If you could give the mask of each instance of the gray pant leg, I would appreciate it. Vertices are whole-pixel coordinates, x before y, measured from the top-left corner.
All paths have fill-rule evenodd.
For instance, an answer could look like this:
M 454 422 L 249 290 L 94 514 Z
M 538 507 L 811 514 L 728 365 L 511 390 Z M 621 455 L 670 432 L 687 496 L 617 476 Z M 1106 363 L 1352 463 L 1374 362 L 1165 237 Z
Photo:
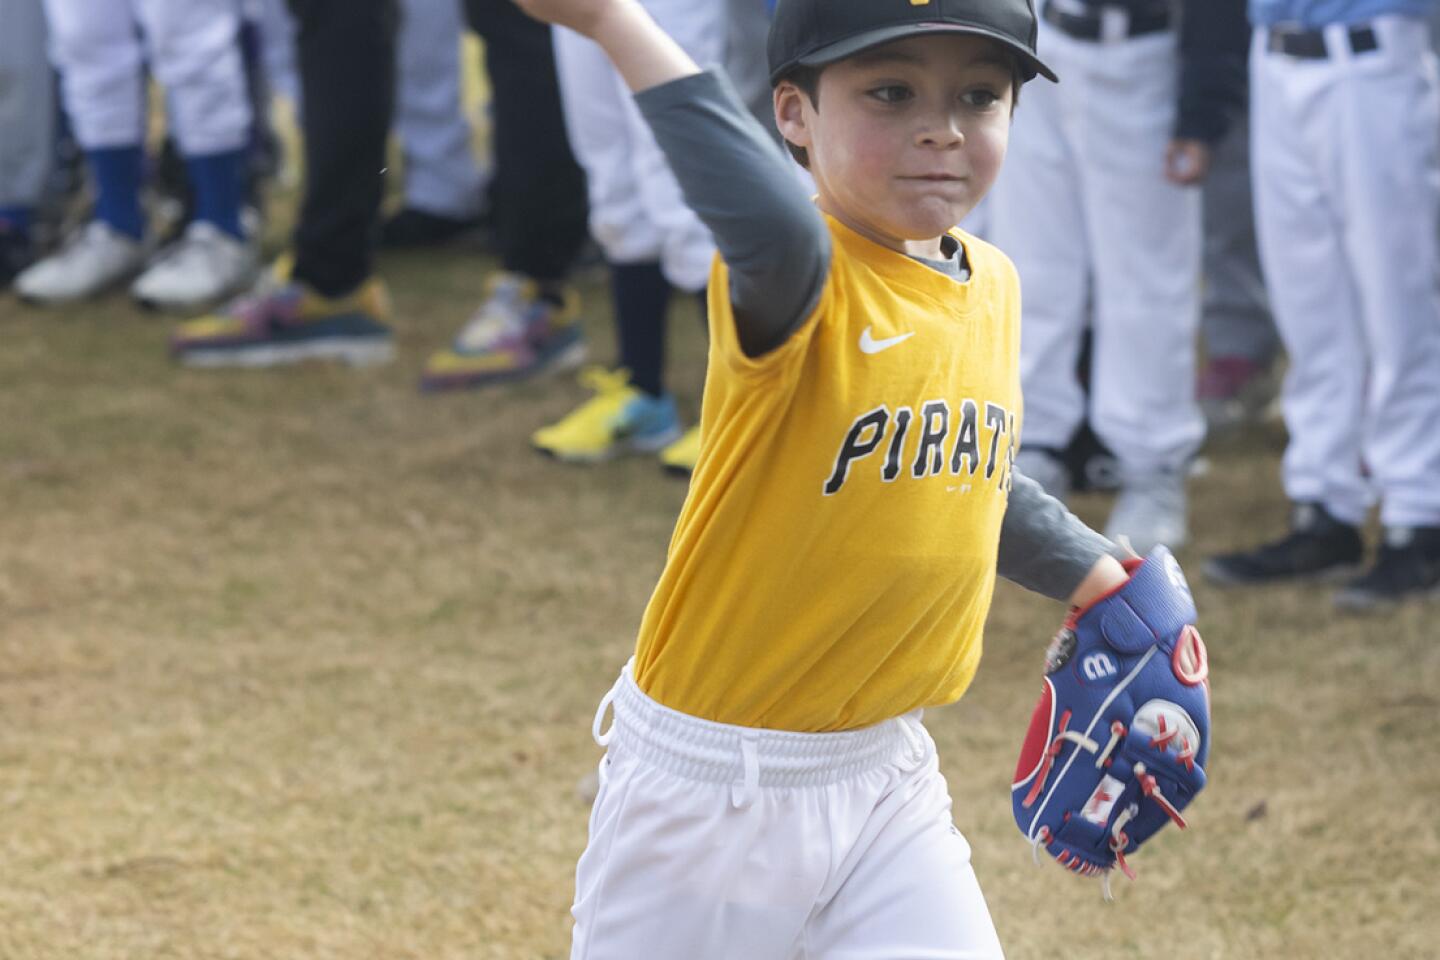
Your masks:
M 1205 229 L 1204 256 L 1205 291 L 1202 308 L 1202 333 L 1209 356 L 1239 356 L 1267 366 L 1279 351 L 1279 340 L 1270 311 L 1258 255 L 1254 223 L 1250 172 L 1248 117 L 1239 117 L 1224 140 L 1217 146 L 1203 190 Z
M 41 0 L 0 0 L 0 97 L 0 206 L 34 207 L 41 201 L 52 168 L 56 113 L 54 83 L 48 58 L 45 23 Z

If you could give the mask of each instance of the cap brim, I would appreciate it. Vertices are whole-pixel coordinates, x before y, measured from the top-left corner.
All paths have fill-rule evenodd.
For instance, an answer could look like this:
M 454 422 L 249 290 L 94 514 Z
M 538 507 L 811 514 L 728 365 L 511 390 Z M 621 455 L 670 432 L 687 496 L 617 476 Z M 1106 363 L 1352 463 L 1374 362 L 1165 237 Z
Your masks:
M 1042 61 L 1023 45 L 1011 38 L 986 27 L 951 23 L 916 22 L 868 31 L 833 43 L 812 52 L 796 60 L 794 64 L 810 67 L 825 66 L 870 48 L 907 37 L 938 33 L 955 33 L 981 36 L 1001 44 L 1018 57 L 1025 72 L 1027 81 L 1038 75 L 1052 82 L 1059 82 L 1058 76 Z

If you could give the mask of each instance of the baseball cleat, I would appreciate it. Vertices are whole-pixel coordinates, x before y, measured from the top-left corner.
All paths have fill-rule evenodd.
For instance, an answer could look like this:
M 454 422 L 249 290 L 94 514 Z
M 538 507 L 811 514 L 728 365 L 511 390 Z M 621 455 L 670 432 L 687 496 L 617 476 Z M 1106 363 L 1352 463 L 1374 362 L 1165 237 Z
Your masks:
M 86 299 L 104 293 L 123 282 L 143 268 L 147 251 L 143 242 L 118 231 L 102 221 L 95 220 L 76 231 L 58 251 L 23 270 L 15 277 L 14 290 L 21 299 L 36 304 L 58 304 Z
M 541 452 L 570 463 L 593 463 L 632 453 L 657 453 L 680 439 L 681 431 L 673 397 L 667 394 L 658 397 L 647 394 L 630 384 L 627 370 L 607 371 L 602 368 L 589 368 L 581 373 L 581 383 L 597 395 L 556 423 L 537 431 L 532 437 L 532 445 Z
M 1368 571 L 1348 584 L 1335 595 L 1337 609 L 1358 613 L 1379 612 L 1406 601 L 1417 599 L 1440 599 L 1440 526 L 1410 528 L 1396 527 L 1388 528 L 1374 564 Z
M 1291 531 L 1286 536 L 1251 549 L 1217 556 L 1204 563 L 1203 572 L 1208 580 L 1222 586 L 1254 585 L 1290 581 L 1342 579 L 1357 572 L 1363 559 L 1363 545 L 1358 528 L 1337 519 L 1318 503 L 1299 503 L 1292 510 Z
M 585 347 L 580 326 L 578 298 L 568 289 L 555 298 L 542 292 L 535 281 L 516 273 L 500 272 L 490 278 L 488 295 L 449 348 L 433 354 L 425 365 L 420 388 L 429 391 L 479 387 L 577 367 L 584 360 Z
M 701 446 L 700 427 L 696 425 L 687 430 L 680 438 L 660 451 L 659 459 L 663 469 L 670 474 L 687 478 L 693 473 L 699 457 Z
M 347 297 L 325 298 L 296 281 L 267 286 L 253 295 L 239 298 L 221 312 L 181 324 L 171 336 L 171 355 L 184 365 L 199 367 L 266 367 L 312 360 L 338 361 L 353 366 L 370 366 L 391 360 L 394 351 L 391 330 L 383 321 L 389 314 L 388 295 L 380 279 L 372 277 Z
M 131 287 L 132 296 L 146 308 L 175 310 L 192 309 L 236 295 L 251 286 L 258 270 L 258 253 L 253 241 L 235 237 L 207 222 L 195 221 L 188 226 L 179 240 L 162 251 Z
M 1135 552 L 1144 555 L 1162 544 L 1176 550 L 1188 541 L 1187 506 L 1184 471 L 1175 470 L 1157 472 L 1137 477 L 1127 477 L 1117 497 L 1105 529 L 1105 536 L 1115 542 L 1122 536 L 1130 541 Z

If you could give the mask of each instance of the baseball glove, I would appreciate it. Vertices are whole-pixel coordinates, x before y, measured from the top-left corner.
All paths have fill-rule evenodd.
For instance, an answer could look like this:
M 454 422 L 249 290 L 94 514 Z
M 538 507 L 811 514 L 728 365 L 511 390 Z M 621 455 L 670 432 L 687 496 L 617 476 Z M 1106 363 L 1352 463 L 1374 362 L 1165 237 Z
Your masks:
M 1073 609 L 1047 652 L 1044 686 L 1020 755 L 1012 788 L 1012 802 L 1017 823 L 1037 854 L 1042 846 L 1062 865 L 1079 874 L 1101 876 L 1106 900 L 1110 899 L 1110 876 L 1115 866 L 1133 880 L 1127 856 L 1169 821 L 1186 827 L 1181 813 L 1206 783 L 1205 765 L 1210 745 L 1210 703 L 1206 649 L 1194 625 L 1197 611 L 1180 567 L 1169 551 L 1159 546 L 1145 560 L 1135 559 L 1125 565 L 1132 576 L 1123 586 L 1084 609 Z

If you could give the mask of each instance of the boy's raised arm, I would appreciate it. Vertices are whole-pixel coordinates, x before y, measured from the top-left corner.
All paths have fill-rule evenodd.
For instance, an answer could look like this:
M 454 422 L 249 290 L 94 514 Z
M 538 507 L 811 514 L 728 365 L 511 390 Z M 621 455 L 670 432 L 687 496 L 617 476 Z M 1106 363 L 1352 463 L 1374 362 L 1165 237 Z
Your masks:
M 563 27 L 590 38 L 601 46 L 634 93 L 699 72 L 699 68 L 688 54 L 654 22 L 637 0 L 514 0 L 531 17 Z
M 750 357 L 759 357 L 782 344 L 812 310 L 822 290 L 829 266 L 830 238 L 820 214 L 802 190 L 788 160 L 743 107 L 729 84 L 718 74 L 701 72 L 695 63 L 653 20 L 637 0 L 514 0 L 529 15 L 581 33 L 600 45 L 630 87 L 690 206 L 710 230 L 730 273 L 730 296 L 740 348 Z

